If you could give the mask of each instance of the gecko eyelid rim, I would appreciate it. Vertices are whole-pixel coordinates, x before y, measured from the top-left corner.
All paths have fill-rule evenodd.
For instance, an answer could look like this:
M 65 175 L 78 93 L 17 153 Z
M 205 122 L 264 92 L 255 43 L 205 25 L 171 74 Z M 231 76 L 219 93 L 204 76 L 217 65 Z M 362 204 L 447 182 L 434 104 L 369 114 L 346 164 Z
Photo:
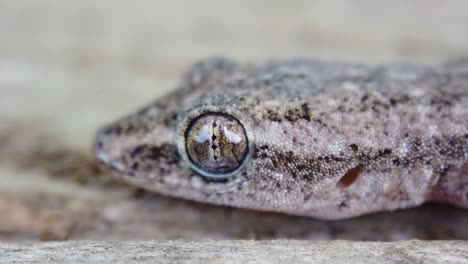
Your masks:
M 203 176 L 212 179 L 219 179 L 223 180 L 232 176 L 238 172 L 246 160 L 249 153 L 249 140 L 245 128 L 239 120 L 232 116 L 224 113 L 214 112 L 208 112 L 200 115 L 192 120 L 185 131 L 185 151 L 190 167 Z

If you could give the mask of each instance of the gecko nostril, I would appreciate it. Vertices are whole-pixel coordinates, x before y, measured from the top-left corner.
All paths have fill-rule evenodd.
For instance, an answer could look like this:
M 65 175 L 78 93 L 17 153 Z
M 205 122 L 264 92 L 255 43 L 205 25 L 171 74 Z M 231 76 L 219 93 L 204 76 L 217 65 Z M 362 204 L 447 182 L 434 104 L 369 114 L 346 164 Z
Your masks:
M 108 129 L 101 129 L 95 136 L 93 149 L 94 155 L 98 162 L 104 165 L 108 165 L 109 164 L 111 159 L 108 154 L 106 150 L 107 146 L 106 139 L 106 134 Z
M 357 166 L 347 171 L 344 176 L 341 177 L 337 184 L 337 187 L 342 188 L 346 188 L 350 186 L 357 180 L 361 173 L 363 168 L 362 167 L 361 165 L 357 165 Z
M 101 164 L 105 164 L 106 165 L 110 162 L 110 158 L 109 157 L 105 152 L 103 148 L 103 144 L 102 141 L 96 141 L 95 145 L 94 146 L 94 153 L 96 158 Z

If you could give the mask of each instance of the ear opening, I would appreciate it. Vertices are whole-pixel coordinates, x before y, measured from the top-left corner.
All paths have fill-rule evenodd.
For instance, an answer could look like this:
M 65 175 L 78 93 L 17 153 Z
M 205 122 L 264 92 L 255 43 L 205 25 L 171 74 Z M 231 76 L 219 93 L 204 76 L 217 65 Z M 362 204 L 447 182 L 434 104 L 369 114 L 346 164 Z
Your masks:
M 337 187 L 340 188 L 347 188 L 353 184 L 359 177 L 361 174 L 363 169 L 362 165 L 357 165 L 357 166 L 347 171 L 340 179 L 337 183 Z

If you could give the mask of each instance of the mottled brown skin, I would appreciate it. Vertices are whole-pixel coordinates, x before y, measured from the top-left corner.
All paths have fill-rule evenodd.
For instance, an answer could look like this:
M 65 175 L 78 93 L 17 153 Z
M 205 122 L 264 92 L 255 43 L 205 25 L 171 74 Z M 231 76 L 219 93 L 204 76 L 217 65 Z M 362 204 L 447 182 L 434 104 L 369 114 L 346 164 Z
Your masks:
M 396 65 L 376 67 L 343 63 L 332 63 L 304 60 L 279 61 L 255 64 L 238 64 L 227 59 L 210 59 L 198 63 L 184 76 L 178 89 L 141 110 L 106 127 L 99 132 L 95 146 L 98 159 L 118 177 L 130 183 L 161 194 L 217 204 L 330 219 L 346 218 L 372 212 L 417 206 L 427 201 L 441 201 L 468 208 L 468 60 L 432 67 Z M 202 176 L 190 168 L 185 147 L 185 132 L 191 121 L 208 112 L 227 114 L 236 118 L 244 125 L 250 146 L 248 155 L 241 168 L 232 175 L 220 180 Z

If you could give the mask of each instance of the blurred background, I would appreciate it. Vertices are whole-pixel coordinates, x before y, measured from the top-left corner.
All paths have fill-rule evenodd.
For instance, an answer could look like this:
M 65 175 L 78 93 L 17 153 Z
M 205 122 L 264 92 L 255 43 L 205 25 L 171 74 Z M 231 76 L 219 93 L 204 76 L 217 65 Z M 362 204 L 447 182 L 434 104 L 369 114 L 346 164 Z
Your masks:
M 211 56 L 227 56 L 241 61 L 277 58 L 305 57 L 376 64 L 383 63 L 412 63 L 431 64 L 468 56 L 468 2 L 461 0 L 334 1 L 328 0 L 305 1 L 251 0 L 229 1 L 210 0 L 198 1 L 126 1 L 0 0 L 0 240 L 38 239 L 47 240 L 78 239 L 198 239 L 277 238 L 395 240 L 412 238 L 433 239 L 468 238 L 466 223 L 468 215 L 464 210 L 441 206 L 432 206 L 331 223 L 302 218 L 201 205 L 152 195 L 114 183 L 96 168 L 90 150 L 93 135 L 98 127 L 134 110 L 175 88 L 181 73 L 197 60 Z

